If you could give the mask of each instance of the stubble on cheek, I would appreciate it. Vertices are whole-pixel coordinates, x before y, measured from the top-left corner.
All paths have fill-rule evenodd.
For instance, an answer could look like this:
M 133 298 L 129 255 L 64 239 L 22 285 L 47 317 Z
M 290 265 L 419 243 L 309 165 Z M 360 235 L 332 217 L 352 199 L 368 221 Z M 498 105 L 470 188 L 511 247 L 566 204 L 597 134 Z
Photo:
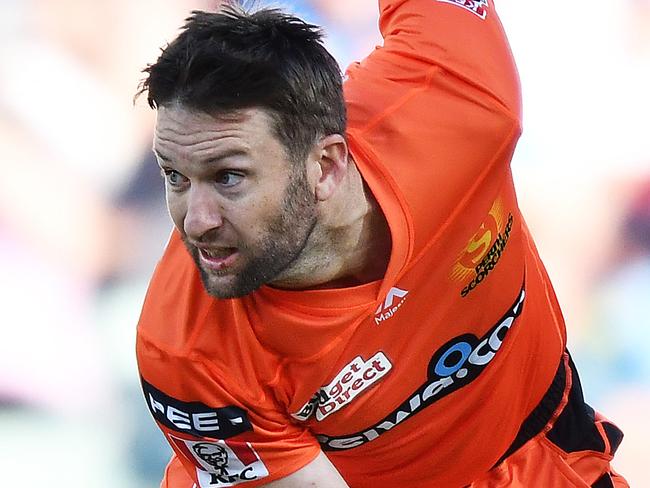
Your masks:
M 277 209 L 274 214 L 271 212 L 256 216 L 255 224 L 258 239 L 248 236 L 246 241 L 242 235 L 237 245 L 238 258 L 234 266 L 218 271 L 206 269 L 202 267 L 198 249 L 187 242 L 181 230 L 183 240 L 200 273 L 203 284 L 208 294 L 217 298 L 232 298 L 244 296 L 271 282 L 279 276 L 283 276 L 298 260 L 316 224 L 316 213 L 315 202 L 304 175 L 294 175 L 284 193 L 282 202 L 279 208 L 268 198 L 250 208 L 252 215 L 257 214 L 256 209 Z

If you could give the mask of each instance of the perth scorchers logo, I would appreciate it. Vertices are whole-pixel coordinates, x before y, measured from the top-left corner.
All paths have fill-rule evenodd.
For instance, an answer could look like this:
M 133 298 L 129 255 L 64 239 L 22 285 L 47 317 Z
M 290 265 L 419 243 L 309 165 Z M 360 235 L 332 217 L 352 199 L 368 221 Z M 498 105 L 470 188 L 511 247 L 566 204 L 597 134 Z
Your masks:
M 461 291 L 460 296 L 465 297 L 485 279 L 498 263 L 507 245 L 513 227 L 513 218 L 511 214 L 506 215 L 502 200 L 497 199 L 477 231 L 460 254 L 450 274 L 450 278 L 455 281 L 466 281 L 465 285 Z

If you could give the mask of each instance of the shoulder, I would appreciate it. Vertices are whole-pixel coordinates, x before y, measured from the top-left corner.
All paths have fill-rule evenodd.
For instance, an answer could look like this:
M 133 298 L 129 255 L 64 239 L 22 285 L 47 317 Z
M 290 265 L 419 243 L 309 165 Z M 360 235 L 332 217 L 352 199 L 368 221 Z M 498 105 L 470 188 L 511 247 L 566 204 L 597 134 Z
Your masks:
M 178 233 L 173 231 L 164 253 L 157 265 L 148 287 L 138 324 L 138 339 L 154 344 L 159 348 L 172 352 L 186 347 L 199 317 L 204 316 L 214 300 L 204 291 L 198 270 L 185 248 Z

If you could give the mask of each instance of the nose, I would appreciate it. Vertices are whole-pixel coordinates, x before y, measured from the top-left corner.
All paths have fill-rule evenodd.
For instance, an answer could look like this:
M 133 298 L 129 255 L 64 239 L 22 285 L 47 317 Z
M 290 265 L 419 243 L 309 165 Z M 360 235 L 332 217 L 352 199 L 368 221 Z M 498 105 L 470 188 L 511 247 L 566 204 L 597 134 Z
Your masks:
M 219 203 L 213 192 L 208 188 L 203 188 L 198 185 L 194 185 L 189 191 L 187 197 L 187 211 L 183 223 L 184 231 L 188 238 L 195 241 L 200 241 L 203 236 L 210 231 L 221 227 L 223 223 L 223 218 Z

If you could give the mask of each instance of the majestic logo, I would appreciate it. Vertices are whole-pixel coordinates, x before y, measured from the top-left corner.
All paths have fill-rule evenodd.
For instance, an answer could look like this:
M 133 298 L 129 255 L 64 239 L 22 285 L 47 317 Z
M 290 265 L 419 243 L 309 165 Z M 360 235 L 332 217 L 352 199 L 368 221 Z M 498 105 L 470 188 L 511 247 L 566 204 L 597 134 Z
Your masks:
M 408 291 L 400 289 L 396 287 L 392 287 L 388 293 L 384 301 L 380 304 L 375 312 L 375 322 L 378 326 L 382 322 L 392 318 L 402 305 L 405 302 Z
M 487 9 L 489 5 L 487 0 L 437 0 L 440 2 L 456 5 L 476 15 L 483 20 L 487 17 Z
M 157 389 L 152 385 L 141 378 L 142 385 L 147 405 L 155 420 L 170 429 L 199 437 L 211 437 L 221 439 L 227 439 L 247 431 L 252 431 L 252 426 L 244 410 L 235 406 L 229 406 L 221 408 L 212 408 L 199 402 L 183 402 L 169 396 Z
M 391 370 L 392 365 L 388 359 L 382 352 L 379 352 L 365 362 L 361 356 L 355 357 L 350 363 L 346 365 L 328 385 L 321 387 L 317 393 L 296 413 L 291 415 L 298 420 L 305 421 L 315 412 L 316 419 L 320 421 L 350 403 L 355 397 L 385 376 Z
M 372 441 L 435 402 L 474 381 L 485 369 L 495 357 L 510 329 L 521 312 L 525 296 L 523 287 L 513 304 L 501 319 L 480 338 L 470 334 L 463 334 L 449 341 L 435 352 L 428 366 L 427 380 L 400 405 L 376 424 L 352 434 L 340 436 L 317 435 L 323 451 L 337 451 L 350 449 Z
M 450 274 L 451 279 L 457 281 L 466 280 L 471 277 L 470 281 L 464 286 L 460 293 L 461 297 L 465 297 L 488 276 L 498 263 L 507 245 L 513 227 L 513 217 L 510 213 L 506 216 L 501 200 L 497 199 L 478 230 L 470 240 L 463 251 L 459 256 Z
M 177 453 L 196 466 L 196 473 L 200 488 L 228 487 L 265 477 L 269 474 L 267 469 L 250 443 L 218 440 L 192 440 L 180 438 L 170 434 L 169 438 Z

